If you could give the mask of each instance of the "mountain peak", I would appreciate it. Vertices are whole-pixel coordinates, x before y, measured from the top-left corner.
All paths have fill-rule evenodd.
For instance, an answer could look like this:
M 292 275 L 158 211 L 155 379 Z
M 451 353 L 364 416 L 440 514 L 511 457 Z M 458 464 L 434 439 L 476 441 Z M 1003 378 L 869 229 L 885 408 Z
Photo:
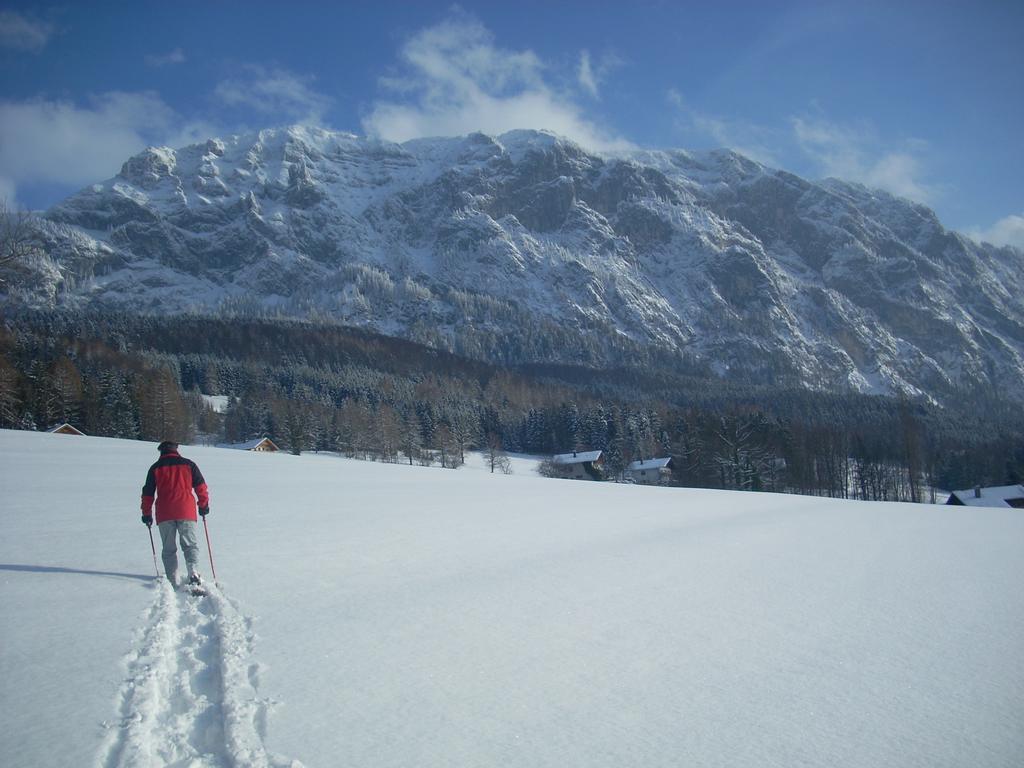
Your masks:
M 165 178 L 171 175 L 176 167 L 177 159 L 175 150 L 168 147 L 148 147 L 124 163 L 119 174 L 124 179 L 145 189 L 149 189 L 157 186 Z
M 1024 276 L 1008 256 L 947 233 L 929 209 L 843 181 L 814 182 L 768 168 L 732 150 L 592 153 L 551 132 L 525 130 L 391 143 L 303 124 L 223 137 L 177 150 L 152 147 L 128 160 L 116 178 L 84 190 L 48 211 L 47 250 L 59 269 L 21 287 L 20 301 L 77 306 L 151 307 L 167 312 L 245 306 L 299 316 L 309 314 L 414 338 L 471 355 L 523 361 L 556 359 L 605 365 L 655 355 L 686 356 L 749 381 L 876 391 L 926 392 L 938 398 L 959 388 L 996 387 L 1024 395 Z

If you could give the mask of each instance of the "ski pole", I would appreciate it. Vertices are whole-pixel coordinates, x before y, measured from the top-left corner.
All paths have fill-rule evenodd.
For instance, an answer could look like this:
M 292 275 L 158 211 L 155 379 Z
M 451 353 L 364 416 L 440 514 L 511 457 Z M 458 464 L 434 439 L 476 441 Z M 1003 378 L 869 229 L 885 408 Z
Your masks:
M 151 543 L 151 550 L 152 550 L 154 566 L 156 574 L 156 578 L 159 579 L 160 575 L 156 557 L 154 539 L 153 541 L 152 527 L 151 525 L 147 525 L 148 530 Z
M 207 543 L 212 575 L 214 579 L 214 583 L 217 584 L 217 580 L 209 534 L 208 527 L 205 514 L 202 517 L 204 525 L 204 529 Z

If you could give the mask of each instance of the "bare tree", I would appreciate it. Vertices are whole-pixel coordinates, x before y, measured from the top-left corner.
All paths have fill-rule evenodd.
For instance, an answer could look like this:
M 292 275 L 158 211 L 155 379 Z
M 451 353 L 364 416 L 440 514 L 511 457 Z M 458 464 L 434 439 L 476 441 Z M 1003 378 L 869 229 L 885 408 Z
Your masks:
M 338 449 L 342 451 L 348 456 L 354 458 L 358 456 L 364 459 L 368 458 L 368 452 L 372 441 L 373 425 L 373 417 L 366 406 L 351 398 L 346 400 L 339 411 Z
M 718 469 L 721 487 L 725 489 L 752 490 L 759 489 L 765 464 L 765 450 L 758 440 L 755 432 L 754 425 L 750 420 L 739 417 L 726 417 L 722 416 L 716 431 L 717 445 L 713 459 Z
M 373 437 L 377 453 L 382 461 L 390 463 L 396 463 L 398 459 L 398 452 L 402 435 L 402 425 L 400 417 L 392 407 L 386 404 L 380 404 L 375 415 L 374 425 L 375 433 Z
M 138 394 L 140 409 L 141 432 L 144 439 L 154 440 L 173 439 L 186 442 L 191 436 L 191 422 L 187 407 L 176 376 L 170 367 L 165 365 L 149 372 L 140 386 Z
M 83 382 L 77 366 L 67 357 L 60 357 L 51 366 L 45 380 L 45 411 L 47 420 L 52 424 L 69 423 L 78 423 L 83 395 Z
M 29 256 L 39 250 L 39 245 L 31 215 L 27 210 L 13 210 L 9 205 L 7 199 L 0 200 L 0 269 L 17 269 L 24 266 Z M 6 282 L 0 274 L 0 286 Z
M 902 429 L 904 464 L 906 470 L 910 501 L 916 503 L 921 501 L 920 480 L 924 458 L 920 428 L 914 414 L 913 405 L 905 398 L 901 398 L 899 405 L 899 415 Z
M 496 433 L 492 432 L 487 435 L 486 446 L 487 451 L 486 455 L 487 463 L 491 473 L 493 473 L 497 470 L 504 474 L 512 474 L 511 464 L 509 459 L 503 448 L 501 437 Z
M 446 423 L 442 423 L 435 429 L 435 443 L 440 453 L 440 459 L 442 468 L 457 468 L 459 465 L 456 446 L 451 431 Z
M 423 448 L 422 444 L 421 423 L 415 409 L 409 409 L 408 413 L 401 420 L 401 448 L 407 459 L 411 466 L 415 459 L 419 458 Z
M 449 413 L 449 427 L 457 452 L 457 458 L 459 465 L 465 464 L 465 449 L 479 438 L 480 428 L 478 416 L 469 407 L 456 407 Z

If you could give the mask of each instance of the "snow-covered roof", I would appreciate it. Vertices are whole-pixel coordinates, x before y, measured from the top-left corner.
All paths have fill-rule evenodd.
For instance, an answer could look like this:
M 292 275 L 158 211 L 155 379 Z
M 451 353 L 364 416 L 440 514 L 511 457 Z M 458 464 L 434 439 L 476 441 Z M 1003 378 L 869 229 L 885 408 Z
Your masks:
M 981 488 L 977 491 L 973 489 L 953 491 L 952 496 L 956 497 L 963 505 L 981 507 L 1007 507 L 1024 505 L 1024 485 L 1011 485 L 1010 486 L 990 487 Z
M 626 469 L 629 471 L 653 470 L 667 467 L 671 461 L 671 457 L 657 458 L 645 460 L 635 461 L 629 464 Z
M 575 464 L 580 463 L 595 462 L 601 459 L 602 451 L 598 450 L 597 451 L 579 452 L 555 455 L 552 460 L 556 464 Z
M 50 433 L 81 435 L 84 436 L 85 433 L 70 424 L 66 422 L 57 425 L 47 430 Z
M 268 443 L 276 449 L 277 447 L 268 437 L 263 437 L 239 443 L 226 444 L 222 444 L 218 447 L 240 450 L 252 450 L 264 443 Z

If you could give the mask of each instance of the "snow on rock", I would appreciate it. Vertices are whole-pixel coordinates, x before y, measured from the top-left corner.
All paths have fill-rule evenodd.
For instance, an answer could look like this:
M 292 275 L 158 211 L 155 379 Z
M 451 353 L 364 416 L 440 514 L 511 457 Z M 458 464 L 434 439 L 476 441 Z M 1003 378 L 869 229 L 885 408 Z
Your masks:
M 924 391 L 939 400 L 979 386 L 1024 399 L 1024 253 L 976 244 L 944 228 L 927 208 L 875 190 L 834 180 L 815 182 L 758 164 L 734 152 L 637 151 L 596 154 L 550 133 L 533 131 L 417 140 L 398 145 L 302 125 L 213 139 L 180 149 L 151 148 L 126 161 L 119 176 L 75 194 L 46 212 L 42 239 L 56 268 L 28 275 L 9 298 L 31 305 L 133 309 L 143 305 L 162 312 L 256 308 L 287 315 L 321 317 L 424 340 L 418 328 L 436 328 L 431 344 L 458 349 L 462 336 L 489 322 L 508 335 L 527 325 L 567 327 L 594 342 L 612 330 L 633 342 L 687 355 L 758 380 L 867 391 Z M 407 294 L 357 290 L 353 276 L 366 268 L 381 270 L 397 285 L 410 278 L 435 297 L 428 305 Z M 458 297 L 498 309 L 482 318 Z M 597 362 L 615 364 L 620 350 L 608 349 Z
M 587 766 L 1017 766 L 1024 752 L 1024 593 L 1024 519 L 1019 510 L 921 506 L 549 480 L 525 472 L 509 475 L 357 462 L 324 455 L 261 454 L 183 446 L 182 453 L 200 463 L 211 490 L 210 532 L 221 588 L 200 601 L 173 593 L 153 581 L 153 557 L 137 509 L 141 480 L 157 452 L 151 443 L 0 431 L 0 466 L 6 479 L 0 545 L 0 720 L 0 752 L 7 766 L 209 765 L 404 766 L 416 765 Z

